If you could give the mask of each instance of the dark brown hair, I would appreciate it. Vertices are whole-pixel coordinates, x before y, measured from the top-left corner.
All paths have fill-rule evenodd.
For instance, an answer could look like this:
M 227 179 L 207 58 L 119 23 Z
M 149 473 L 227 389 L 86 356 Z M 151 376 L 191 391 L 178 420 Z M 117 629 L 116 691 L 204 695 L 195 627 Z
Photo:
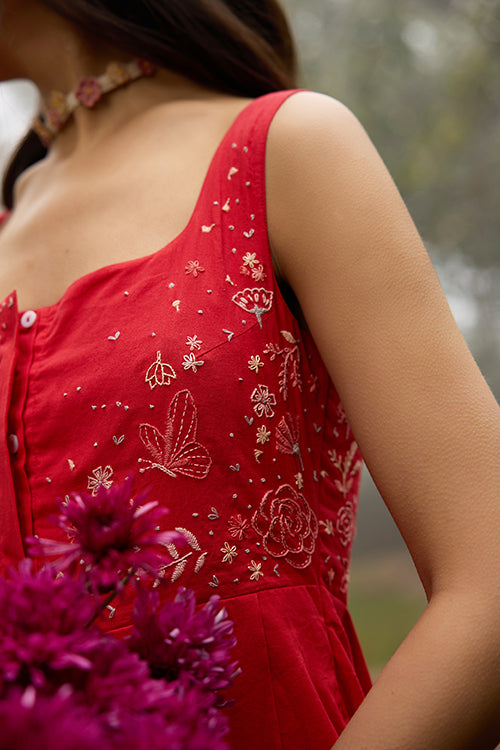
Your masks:
M 46 6 L 80 27 L 90 36 L 96 37 L 120 49 L 129 56 L 146 58 L 160 66 L 216 91 L 251 98 L 271 92 L 296 86 L 296 52 L 288 24 L 279 0 L 40 0 Z M 34 131 L 30 130 L 16 151 L 6 172 L 3 187 L 3 201 L 7 208 L 12 208 L 15 181 L 24 169 L 44 157 L 46 151 Z

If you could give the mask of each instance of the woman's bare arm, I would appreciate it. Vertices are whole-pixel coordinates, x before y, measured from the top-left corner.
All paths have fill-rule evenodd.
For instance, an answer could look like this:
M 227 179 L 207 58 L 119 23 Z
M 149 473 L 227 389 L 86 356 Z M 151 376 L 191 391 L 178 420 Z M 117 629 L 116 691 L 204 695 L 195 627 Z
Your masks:
M 411 552 L 430 602 L 425 612 L 391 660 L 335 747 L 339 750 L 487 750 L 500 742 L 500 410 L 478 369 L 456 325 L 419 235 L 382 161 L 356 118 L 339 102 L 319 94 L 297 93 L 282 106 L 270 129 L 267 154 L 268 231 L 279 266 L 296 293 L 310 329 L 337 388 L 365 460 Z

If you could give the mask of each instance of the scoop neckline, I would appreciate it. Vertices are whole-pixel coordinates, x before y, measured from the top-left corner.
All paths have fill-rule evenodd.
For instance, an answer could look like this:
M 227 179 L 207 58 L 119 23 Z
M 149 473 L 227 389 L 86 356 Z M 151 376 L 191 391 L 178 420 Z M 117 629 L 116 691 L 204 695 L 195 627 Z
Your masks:
M 208 183 L 219 156 L 225 144 L 230 138 L 232 132 L 243 118 L 258 100 L 266 96 L 265 94 L 260 97 L 253 99 L 242 108 L 234 118 L 219 142 L 211 158 L 193 209 L 185 226 L 175 237 L 159 249 L 138 257 L 105 265 L 81 275 L 67 286 L 59 298 L 54 303 L 36 308 L 28 308 L 18 311 L 19 317 L 28 312 L 34 312 L 39 317 L 54 311 L 71 295 L 74 289 L 84 285 L 100 275 L 107 275 L 124 268 L 132 268 L 136 265 L 151 260 L 179 243 L 190 230 L 198 214 L 199 209 L 203 203 Z M 17 290 L 15 289 L 7 295 L 5 299 L 12 297 L 17 301 Z M 10 216 L 13 212 L 7 209 L 3 214 L 0 229 L 5 220 L 5 216 Z

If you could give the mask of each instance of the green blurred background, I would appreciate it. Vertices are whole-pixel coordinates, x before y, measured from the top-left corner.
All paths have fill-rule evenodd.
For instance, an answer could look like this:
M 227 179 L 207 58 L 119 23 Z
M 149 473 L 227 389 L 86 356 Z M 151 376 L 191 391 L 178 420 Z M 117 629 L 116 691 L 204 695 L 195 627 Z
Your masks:
M 363 123 L 393 175 L 428 248 L 456 318 L 482 370 L 498 398 L 500 394 L 500 207 L 500 0 L 283 0 L 298 40 L 303 70 L 302 85 L 333 95 L 349 106 Z M 377 675 L 426 605 L 412 562 L 375 487 L 365 471 L 352 569 L 351 610 L 373 675 Z M 37 106 L 36 94 L 30 84 L 17 82 L 0 85 L 0 170 Z

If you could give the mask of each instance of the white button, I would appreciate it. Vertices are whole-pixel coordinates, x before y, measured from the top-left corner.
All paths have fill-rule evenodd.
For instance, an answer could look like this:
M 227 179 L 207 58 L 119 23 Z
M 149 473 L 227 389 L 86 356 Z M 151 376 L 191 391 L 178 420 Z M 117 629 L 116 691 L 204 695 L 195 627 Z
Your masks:
M 13 454 L 17 453 L 17 452 L 19 448 L 19 442 L 18 438 L 16 434 L 9 434 L 7 438 L 8 445 L 9 449 L 9 451 Z
M 20 322 L 21 326 L 26 329 L 31 328 L 35 322 L 37 318 L 36 312 L 30 310 L 23 313 L 21 317 Z

